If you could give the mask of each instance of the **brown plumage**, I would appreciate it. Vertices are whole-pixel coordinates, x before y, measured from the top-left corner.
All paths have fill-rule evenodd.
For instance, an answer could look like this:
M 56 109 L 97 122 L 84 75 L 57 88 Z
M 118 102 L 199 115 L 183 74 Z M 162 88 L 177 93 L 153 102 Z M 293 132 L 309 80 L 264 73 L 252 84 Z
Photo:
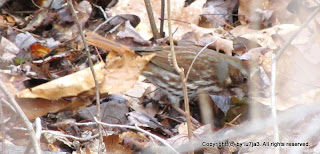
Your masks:
M 196 60 L 192 68 L 187 81 L 188 92 L 191 97 L 195 97 L 199 92 L 204 91 L 210 94 L 225 95 L 232 95 L 233 93 L 232 89 L 237 87 L 245 90 L 247 86 L 246 81 L 248 77 L 248 73 L 244 63 L 240 60 L 234 57 L 228 56 L 209 49 L 205 49 Z M 157 47 L 142 47 L 132 48 L 137 54 L 144 55 L 155 53 L 156 55 L 146 67 L 143 73 L 149 81 L 156 85 L 165 91 L 172 103 L 177 103 L 184 97 L 179 74 L 174 70 L 171 58 L 170 46 L 163 47 L 162 45 Z M 176 46 L 175 49 L 178 65 L 183 68 L 186 74 L 193 60 L 197 54 L 202 48 L 193 46 Z M 121 55 L 126 51 L 129 50 L 127 46 L 124 46 L 109 40 L 94 33 L 88 33 L 86 38 L 89 44 L 94 45 L 109 51 L 114 51 Z
M 213 50 L 207 49 L 202 52 L 196 60 L 190 72 L 187 83 L 188 91 L 190 97 L 195 97 L 199 92 L 204 91 L 210 94 L 225 95 L 233 95 L 232 88 L 238 87 L 242 89 L 246 89 L 246 82 L 248 77 L 248 73 L 244 63 L 237 58 L 218 53 Z M 179 74 L 174 70 L 171 56 L 170 47 L 146 47 L 132 48 L 137 54 L 144 55 L 155 53 L 156 55 L 147 66 L 143 73 L 149 81 L 156 85 L 165 91 L 172 103 L 175 102 L 179 102 L 183 97 L 183 93 Z M 201 49 L 200 47 L 190 46 L 176 46 L 175 49 L 178 65 L 183 68 L 186 74 L 194 58 Z

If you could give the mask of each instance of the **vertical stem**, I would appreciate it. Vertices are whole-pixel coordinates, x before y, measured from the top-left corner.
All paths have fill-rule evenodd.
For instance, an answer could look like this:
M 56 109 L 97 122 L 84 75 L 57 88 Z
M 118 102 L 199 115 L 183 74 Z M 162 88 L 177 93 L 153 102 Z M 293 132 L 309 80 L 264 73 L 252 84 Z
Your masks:
M 163 31 L 164 27 L 164 21 L 165 7 L 165 0 L 161 0 L 161 12 L 160 27 L 160 36 L 163 37 L 164 37 L 164 29 Z
M 41 150 L 39 142 L 36 137 L 35 132 L 32 125 L 16 101 L 13 96 L 12 96 L 4 85 L 4 84 L 0 79 L 0 89 L 8 99 L 8 101 L 13 107 L 17 113 L 23 121 L 27 128 L 29 135 L 30 136 L 33 147 L 34 150 L 36 154 L 40 154 L 41 152 Z
M 192 131 L 191 126 L 192 126 L 191 122 L 190 113 L 189 102 L 187 90 L 187 81 L 185 77 L 184 69 L 183 68 L 179 68 L 176 57 L 176 54 L 174 50 L 174 44 L 172 34 L 171 19 L 171 15 L 170 0 L 167 0 L 167 7 L 168 23 L 169 37 L 170 41 L 171 53 L 172 58 L 174 67 L 177 72 L 179 73 L 181 78 L 184 95 L 184 100 L 186 116 L 188 132 L 189 142 L 192 143 Z M 194 153 L 194 151 L 190 151 L 189 153 Z
M 4 124 L 4 118 L 3 114 L 2 101 L 0 103 L 0 124 L 1 130 L 2 144 L 2 154 L 5 154 L 6 148 L 5 149 L 6 132 Z
M 79 32 L 83 43 L 85 48 L 88 59 L 90 69 L 93 76 L 94 81 L 95 85 L 95 91 L 96 99 L 97 111 L 96 115 L 98 120 L 101 121 L 101 114 L 100 99 L 99 84 L 97 79 L 96 74 L 93 67 L 93 63 L 91 57 L 90 51 L 89 50 L 88 45 L 85 39 L 82 28 L 79 21 L 72 3 L 72 0 L 68 0 L 68 4 L 70 7 L 72 15 L 74 18 L 78 27 Z M 98 123 L 99 137 L 100 141 L 99 148 L 99 154 L 101 151 L 100 152 L 101 147 L 100 146 L 103 142 L 102 130 L 102 126 L 99 124 Z M 80 82 L 79 84 L 81 84 Z
M 318 6 L 312 13 L 312 14 L 308 16 L 308 17 L 305 21 L 299 28 L 285 43 L 277 53 L 275 57 L 275 60 L 278 60 L 285 50 L 290 44 L 293 40 L 309 23 L 318 13 L 320 10 L 320 6 Z
M 273 126 L 273 130 L 274 142 L 279 142 L 279 137 L 278 124 L 277 120 L 276 105 L 276 98 L 275 94 L 276 84 L 276 64 L 277 60 L 275 58 L 275 54 L 272 54 L 272 63 L 271 80 L 271 102 L 272 112 Z M 281 153 L 280 152 L 280 147 L 276 147 L 275 152 L 277 154 Z
M 157 28 L 156 25 L 154 18 L 154 17 L 151 4 L 150 1 L 151 0 L 144 0 L 148 16 L 152 31 L 154 39 L 158 39 L 161 38 Z

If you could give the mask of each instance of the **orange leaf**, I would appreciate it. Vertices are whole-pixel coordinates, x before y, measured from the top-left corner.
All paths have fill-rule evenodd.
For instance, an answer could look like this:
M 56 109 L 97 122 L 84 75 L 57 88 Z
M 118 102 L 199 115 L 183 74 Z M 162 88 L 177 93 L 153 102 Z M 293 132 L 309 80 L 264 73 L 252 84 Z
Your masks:
M 45 47 L 38 43 L 33 43 L 35 44 L 30 45 L 30 50 L 34 56 L 43 58 L 44 57 L 50 52 L 50 49 Z

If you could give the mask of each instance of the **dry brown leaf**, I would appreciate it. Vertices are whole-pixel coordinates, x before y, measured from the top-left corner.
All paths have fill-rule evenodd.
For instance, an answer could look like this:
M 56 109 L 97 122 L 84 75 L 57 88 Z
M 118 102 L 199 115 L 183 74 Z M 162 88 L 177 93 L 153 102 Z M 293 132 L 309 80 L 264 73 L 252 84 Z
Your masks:
M 16 100 L 19 104 L 19 105 L 22 109 L 26 115 L 28 119 L 34 119 L 41 116 L 45 115 L 49 113 L 55 113 L 57 112 L 65 109 L 71 105 L 72 105 L 72 103 L 64 100 L 60 100 L 54 101 L 43 99 L 35 99 L 21 98 L 17 98 Z
M 191 24 L 198 25 L 199 21 L 200 15 L 203 11 L 203 6 L 206 1 L 204 0 L 197 0 L 187 7 L 184 7 L 185 1 L 183 0 L 176 0 L 171 2 L 171 15 L 173 20 L 172 23 L 172 29 L 178 29 L 174 35 L 174 40 L 179 40 L 186 32 L 190 31 Z M 137 29 L 140 34 L 145 40 L 149 40 L 152 36 L 152 32 L 150 26 L 148 16 L 146 10 L 140 8 L 145 8 L 144 0 L 137 0 L 135 1 L 120 1 L 111 9 L 107 12 L 113 15 L 124 14 L 134 14 L 140 17 L 141 23 L 137 27 Z M 157 27 L 158 29 L 160 26 L 160 20 L 156 20 L 160 18 L 161 2 L 160 0 L 152 0 L 151 3 Z M 167 31 L 167 24 L 165 24 L 164 31 Z
M 261 30 L 257 30 L 249 29 L 249 26 L 247 25 L 238 26 L 229 32 L 236 37 L 242 37 L 257 43 L 263 47 L 266 47 L 272 49 L 276 49 L 277 47 L 275 43 L 271 37 L 273 34 L 277 33 L 282 36 L 283 35 L 291 34 L 299 28 L 298 26 L 291 24 L 285 24 L 281 25 L 278 25 L 271 28 Z
M 0 24 L 2 27 L 13 26 L 17 23 L 16 22 L 13 17 L 6 15 L 0 15 Z
M 273 26 L 279 23 L 279 22 L 284 24 L 288 23 L 292 23 L 296 20 L 297 16 L 289 12 L 286 8 L 289 3 L 291 0 L 272 1 L 258 0 L 240 0 L 239 3 L 239 19 L 242 24 L 245 24 L 251 21 L 248 20 L 252 20 L 254 15 L 257 15 L 258 11 L 259 10 L 263 12 L 266 11 L 273 11 L 273 14 L 271 18 L 267 20 L 263 20 L 266 19 L 266 15 L 264 13 L 260 14 L 260 22 L 266 22 L 266 21 L 270 22 Z
M 310 104 L 316 102 L 320 100 L 320 94 L 319 87 L 320 83 L 319 81 L 320 77 L 319 68 L 319 63 L 313 63 L 309 59 L 305 57 L 305 54 L 310 52 L 310 51 L 304 52 L 300 51 L 297 47 L 293 45 L 289 45 L 280 58 L 277 63 L 277 67 L 276 96 L 277 103 L 276 108 L 280 110 L 285 110 L 291 107 L 295 106 L 299 104 Z M 269 75 L 271 69 L 271 53 L 266 53 L 262 63 L 261 65 Z M 280 48 L 285 43 L 285 39 L 281 36 L 277 35 L 273 35 L 274 41 Z M 254 99 L 266 105 L 270 105 L 270 98 L 261 98 L 255 97 Z M 311 50 L 312 46 L 308 44 L 304 44 L 300 43 L 299 45 L 305 48 L 309 48 Z M 309 37 L 301 35 L 297 37 L 301 36 L 303 38 L 297 38 L 295 41 L 298 39 L 303 40 L 308 40 L 310 36 Z
M 22 98 L 42 98 L 50 100 L 57 100 L 62 97 L 72 96 L 76 96 L 81 93 L 84 92 L 88 91 L 94 87 L 94 82 L 92 74 L 90 68 L 86 68 L 86 69 L 80 71 L 60 78 L 51 81 L 40 85 L 30 89 L 26 89 L 22 91 L 17 94 L 17 97 Z M 96 73 L 97 80 L 102 83 L 105 72 L 104 66 L 106 65 L 103 63 L 99 63 L 94 66 L 94 69 Z
M 87 33 L 86 39 L 90 45 L 93 45 L 106 50 L 111 51 L 107 57 L 107 61 L 108 61 L 104 78 L 103 82 L 100 85 L 100 93 L 117 93 L 125 91 L 133 87 L 142 71 L 144 68 L 154 56 L 154 54 L 149 55 L 145 56 L 140 56 L 136 54 L 126 46 L 121 45 L 107 39 L 94 33 Z
M 87 32 L 86 34 L 86 38 L 85 38 L 88 43 L 89 44 L 100 48 L 108 51 L 112 51 L 118 53 L 116 54 L 122 55 L 126 52 L 130 50 L 127 46 L 125 46 L 118 44 L 117 43 L 107 39 L 106 38 L 99 35 L 95 33 Z M 132 53 L 134 52 L 132 51 L 131 51 Z
M 127 90 L 132 87 L 133 87 L 146 64 L 154 57 L 154 54 L 146 56 L 139 56 L 134 53 L 130 51 L 128 51 L 124 53 L 123 57 L 121 57 L 113 55 L 108 56 L 108 62 L 106 70 L 105 78 L 100 87 L 100 92 L 103 93 L 116 93 L 121 92 Z
M 128 145 L 121 145 L 120 142 L 119 135 L 111 135 L 109 136 L 104 136 L 103 139 L 104 142 L 107 150 L 108 150 L 108 153 L 131 153 L 132 151 Z
M 189 32 L 185 34 L 178 44 L 181 46 L 182 45 L 188 45 L 205 46 L 210 43 L 213 42 L 215 42 L 209 46 L 214 46 L 216 50 L 216 51 L 223 50 L 227 55 L 231 56 L 234 49 L 233 46 L 233 42 L 230 40 L 224 39 L 220 37 L 222 37 L 220 34 L 214 33 L 208 29 L 203 28 L 195 26 L 192 26 L 192 31 Z
M 126 98 L 126 99 L 128 102 L 128 106 L 134 110 L 143 113 L 147 113 L 153 115 L 151 116 L 155 116 L 159 111 L 159 109 L 157 105 L 152 105 L 154 104 L 150 103 L 144 106 L 143 102 L 142 98 L 145 98 L 142 96 L 146 96 L 148 98 L 152 98 L 155 100 L 157 100 L 157 96 L 154 95 L 157 94 L 158 94 L 156 90 L 157 88 L 156 86 L 150 83 L 147 83 L 143 82 L 145 79 L 146 78 L 141 75 L 139 78 L 138 82 L 136 82 L 134 86 L 125 93 L 122 97 Z
M 46 56 L 50 51 L 50 49 L 46 47 L 45 47 L 38 43 L 33 43 L 35 44 L 30 45 L 30 47 L 29 47 L 31 52 L 34 56 L 42 58 Z

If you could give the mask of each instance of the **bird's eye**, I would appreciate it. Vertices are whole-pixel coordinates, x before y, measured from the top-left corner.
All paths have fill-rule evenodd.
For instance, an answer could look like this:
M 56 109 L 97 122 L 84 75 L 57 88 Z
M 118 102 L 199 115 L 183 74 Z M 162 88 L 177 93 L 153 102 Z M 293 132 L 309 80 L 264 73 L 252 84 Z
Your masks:
M 243 83 L 246 83 L 247 82 L 247 78 L 245 76 L 242 80 Z

